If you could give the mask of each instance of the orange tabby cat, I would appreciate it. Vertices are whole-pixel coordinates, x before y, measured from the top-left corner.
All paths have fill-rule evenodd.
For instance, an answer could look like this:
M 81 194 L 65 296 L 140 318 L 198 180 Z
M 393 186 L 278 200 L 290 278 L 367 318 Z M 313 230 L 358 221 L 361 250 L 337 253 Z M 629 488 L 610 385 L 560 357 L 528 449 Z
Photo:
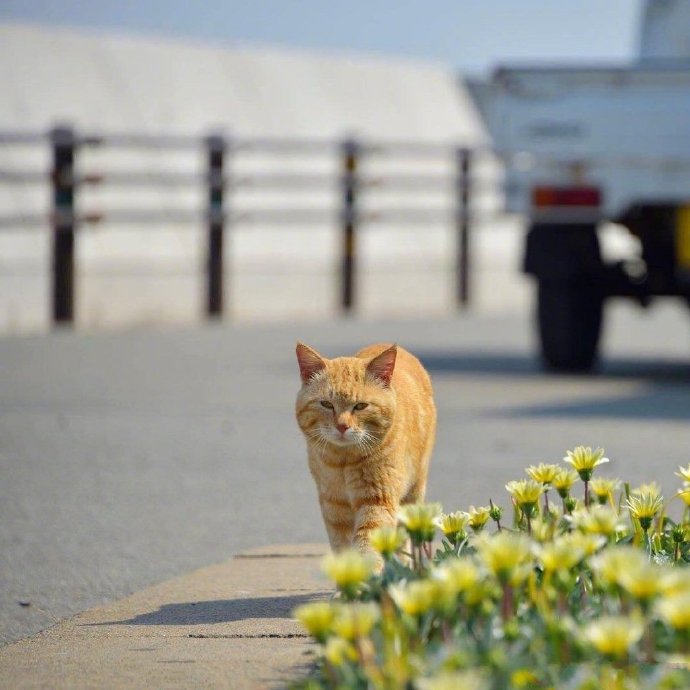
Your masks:
M 418 359 L 399 346 L 378 344 L 366 347 L 354 356 L 327 359 L 301 342 L 296 349 L 302 384 L 296 403 L 297 421 L 307 440 L 309 468 L 316 483 L 320 506 L 331 546 L 336 551 L 353 545 L 364 551 L 369 549 L 368 534 L 373 528 L 396 524 L 396 513 L 400 504 L 423 501 L 425 492 L 429 460 L 435 439 L 436 415 L 430 378 Z

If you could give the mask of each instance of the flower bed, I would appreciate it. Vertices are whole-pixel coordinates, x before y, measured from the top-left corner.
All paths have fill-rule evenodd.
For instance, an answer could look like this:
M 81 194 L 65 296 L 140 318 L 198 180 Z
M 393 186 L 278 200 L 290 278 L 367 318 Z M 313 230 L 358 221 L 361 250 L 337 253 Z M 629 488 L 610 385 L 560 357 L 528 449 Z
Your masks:
M 437 503 L 402 506 L 397 527 L 375 530 L 371 540 L 381 562 L 351 550 L 326 557 L 322 566 L 340 593 L 333 601 L 308 603 L 293 612 L 320 646 L 321 656 L 311 676 L 294 687 L 303 690 L 325 689 L 494 690 L 541 688 L 624 690 L 636 688 L 690 689 L 690 480 L 690 465 L 676 473 L 683 483 L 671 501 L 665 502 L 656 483 L 633 488 L 617 479 L 592 476 L 596 468 L 607 461 L 602 450 L 578 447 L 564 457 L 567 466 L 541 464 L 527 468 L 528 478 L 507 483 L 513 518 L 505 521 L 502 508 L 493 505 L 445 514 Z M 678 523 L 667 515 L 672 502 L 681 509 Z M 443 535 L 439 549 L 431 546 L 438 532 Z M 582 482 L 582 491 L 572 492 Z

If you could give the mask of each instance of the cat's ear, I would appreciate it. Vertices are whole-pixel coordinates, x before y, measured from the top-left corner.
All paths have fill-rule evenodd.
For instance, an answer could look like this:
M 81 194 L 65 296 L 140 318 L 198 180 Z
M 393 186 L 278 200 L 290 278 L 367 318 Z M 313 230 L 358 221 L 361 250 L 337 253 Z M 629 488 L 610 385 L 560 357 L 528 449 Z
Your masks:
M 325 369 L 325 361 L 316 351 L 300 342 L 298 342 L 296 348 L 296 353 L 299 366 L 301 379 L 305 385 L 318 373 Z
M 368 364 L 366 369 L 367 373 L 378 381 L 382 383 L 387 387 L 390 385 L 395 365 L 397 350 L 397 345 L 392 346 L 377 356 Z

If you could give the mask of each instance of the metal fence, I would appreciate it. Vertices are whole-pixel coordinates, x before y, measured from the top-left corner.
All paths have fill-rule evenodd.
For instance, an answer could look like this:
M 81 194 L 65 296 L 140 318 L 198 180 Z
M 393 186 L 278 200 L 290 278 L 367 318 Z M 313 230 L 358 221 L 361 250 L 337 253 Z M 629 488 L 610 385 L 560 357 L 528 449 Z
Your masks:
M 68 127 L 57 127 L 46 133 L 0 132 L 0 147 L 24 146 L 51 147 L 51 169 L 43 171 L 0 168 L 0 185 L 50 185 L 52 192 L 50 214 L 26 213 L 0 216 L 0 230 L 33 229 L 50 225 L 52 237 L 51 313 L 54 324 L 71 324 L 75 314 L 75 247 L 79 234 L 101 224 L 138 226 L 157 223 L 187 225 L 202 221 L 206 229 L 205 266 L 205 311 L 210 319 L 223 316 L 227 263 L 224 259 L 229 247 L 226 235 L 247 221 L 267 224 L 320 223 L 334 214 L 341 232 L 339 290 L 341 309 L 347 313 L 356 307 L 357 235 L 363 223 L 399 223 L 423 225 L 441 220 L 451 222 L 456 232 L 456 293 L 458 306 L 465 307 L 470 301 L 470 260 L 471 194 L 478 184 L 472 168 L 477 150 L 445 143 L 364 141 L 351 138 L 342 141 L 268 138 L 239 139 L 217 134 L 204 137 L 127 134 L 85 134 Z M 80 172 L 79 157 L 88 150 L 195 151 L 204 153 L 205 169 L 200 173 L 143 169 L 112 171 Z M 243 211 L 233 208 L 233 194 L 240 189 L 300 191 L 320 188 L 330 183 L 338 186 L 339 207 L 328 211 L 298 207 L 268 208 Z M 170 190 L 169 200 L 155 208 L 98 209 L 80 213 L 77 199 L 84 188 L 102 186 L 126 189 L 157 188 Z M 335 176 L 322 173 L 275 170 L 238 174 L 233 171 L 232 161 L 239 153 L 248 151 L 263 153 L 279 158 L 296 154 L 302 156 L 337 155 L 339 162 Z M 451 184 L 453 192 L 452 208 L 441 209 L 407 205 L 395 208 L 365 210 L 360 203 L 364 190 L 375 188 L 399 191 L 410 196 Z M 439 174 L 421 169 L 375 175 L 365 173 L 363 163 L 374 156 L 413 160 L 452 159 L 450 172 Z M 205 207 L 192 210 L 176 207 L 174 190 L 204 188 Z

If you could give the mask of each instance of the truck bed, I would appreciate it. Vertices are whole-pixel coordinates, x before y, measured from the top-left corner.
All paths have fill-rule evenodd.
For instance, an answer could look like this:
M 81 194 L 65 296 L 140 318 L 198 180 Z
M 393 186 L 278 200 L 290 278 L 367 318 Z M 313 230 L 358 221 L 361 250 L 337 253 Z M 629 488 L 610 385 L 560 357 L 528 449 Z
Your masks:
M 494 144 L 507 161 L 507 206 L 510 211 L 525 212 L 530 188 L 544 182 L 568 184 L 591 184 L 602 189 L 605 215 L 614 218 L 624 212 L 630 203 L 663 198 L 670 202 L 687 201 L 690 196 L 690 63 L 665 67 L 636 66 L 628 67 L 506 67 L 498 69 L 487 86 L 474 90 Z

